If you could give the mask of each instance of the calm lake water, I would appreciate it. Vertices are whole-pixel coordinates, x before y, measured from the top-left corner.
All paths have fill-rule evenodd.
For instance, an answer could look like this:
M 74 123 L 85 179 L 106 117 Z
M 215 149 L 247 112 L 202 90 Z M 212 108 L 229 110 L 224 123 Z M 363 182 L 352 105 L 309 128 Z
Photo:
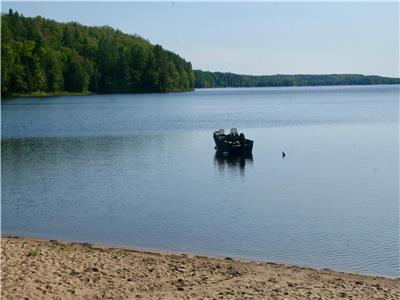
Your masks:
M 28 98 L 2 102 L 2 233 L 7 234 L 98 243 L 285 263 L 388 276 L 399 276 L 399 86 L 369 86 L 365 87 L 319 87 L 285 88 L 216 89 L 174 94 L 110 95 L 37 99 Z M 212 134 L 215 129 L 237 127 L 255 141 L 252 158 L 236 159 L 215 156 Z M 281 151 L 288 155 L 282 160 Z

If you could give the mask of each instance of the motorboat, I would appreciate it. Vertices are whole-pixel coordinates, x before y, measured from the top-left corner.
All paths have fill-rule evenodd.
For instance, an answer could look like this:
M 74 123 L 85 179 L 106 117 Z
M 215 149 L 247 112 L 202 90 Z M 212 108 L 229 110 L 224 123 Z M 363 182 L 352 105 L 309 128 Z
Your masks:
M 251 153 L 253 148 L 254 140 L 246 139 L 243 133 L 238 134 L 238 130 L 232 127 L 229 134 L 225 134 L 224 129 L 220 129 L 214 132 L 213 136 L 215 143 L 215 149 L 219 152 L 233 154 L 242 154 Z

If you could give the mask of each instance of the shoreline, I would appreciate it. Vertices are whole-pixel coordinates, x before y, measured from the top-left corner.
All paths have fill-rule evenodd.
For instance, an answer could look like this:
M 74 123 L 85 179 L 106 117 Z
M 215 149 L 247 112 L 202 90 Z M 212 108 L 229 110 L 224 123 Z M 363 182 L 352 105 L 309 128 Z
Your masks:
M 379 86 L 389 86 L 400 85 L 400 83 L 381 83 L 377 84 L 353 84 L 321 85 L 294 85 L 262 86 L 231 86 L 209 87 L 197 87 L 191 90 L 170 91 L 164 92 L 157 91 L 149 92 L 122 92 L 124 91 L 108 93 L 90 92 L 91 91 L 83 92 L 57 92 L 53 93 L 41 92 L 35 92 L 24 94 L 13 94 L 6 96 L 2 96 L 1 99 L 3 101 L 9 101 L 14 99 L 33 98 L 41 99 L 46 98 L 60 97 L 71 96 L 76 96 L 117 95 L 132 95 L 163 94 L 180 93 L 193 92 L 196 90 L 202 90 L 235 89 L 242 89 L 265 88 L 288 88 L 325 87 L 356 87 Z
M 368 298 L 397 299 L 400 295 L 400 278 L 393 278 L 341 272 L 331 270 L 272 263 L 240 260 L 229 258 L 208 257 L 198 255 L 115 246 L 42 239 L 27 237 L 1 236 L 2 296 L 6 299 L 40 298 L 45 299 L 100 298 L 109 297 L 137 299 L 174 299 L 178 298 L 191 299 L 250 299 L 269 298 L 273 299 L 334 298 L 363 299 Z
M 125 92 L 123 91 L 106 93 L 86 91 L 87 92 L 69 92 L 67 91 L 51 93 L 43 92 L 35 92 L 23 94 L 13 94 L 6 96 L 2 96 L 2 100 L 4 101 L 16 99 L 27 98 L 34 98 L 38 99 L 49 98 L 59 97 L 72 96 L 94 96 L 99 95 L 97 96 L 108 95 L 130 95 L 153 94 L 163 94 L 180 93 L 193 92 L 195 89 L 191 90 L 182 90 L 162 92 L 158 91 L 136 92 Z
M 0 236 L 0 240 L 4 238 L 17 239 L 22 239 L 33 242 L 55 242 L 67 245 L 75 245 L 89 246 L 93 248 L 108 249 L 113 249 L 160 255 L 182 255 L 190 257 L 197 257 L 221 260 L 230 260 L 245 263 L 268 264 L 279 265 L 285 267 L 290 267 L 306 269 L 317 271 L 321 271 L 321 270 L 347 274 L 357 276 L 363 276 L 386 279 L 400 280 L 400 273 L 398 277 L 386 275 L 361 273 L 350 271 L 332 269 L 327 267 L 321 267 L 309 265 L 294 264 L 282 262 L 276 262 L 272 261 L 242 258 L 233 256 L 215 255 L 193 252 L 184 252 L 171 250 L 167 250 L 155 248 L 149 248 L 137 246 L 132 246 L 121 244 L 112 244 L 71 240 L 57 239 L 51 239 L 34 236 L 30 236 L 6 234 Z

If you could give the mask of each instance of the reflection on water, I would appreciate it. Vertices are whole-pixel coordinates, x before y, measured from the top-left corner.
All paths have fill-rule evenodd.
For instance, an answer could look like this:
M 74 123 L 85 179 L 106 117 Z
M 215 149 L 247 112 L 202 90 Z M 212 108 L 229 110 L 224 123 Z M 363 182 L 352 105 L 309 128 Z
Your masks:
M 248 165 L 252 165 L 253 163 L 253 155 L 250 153 L 248 153 L 240 155 L 233 155 L 217 151 L 216 152 L 214 156 L 214 164 L 221 173 L 224 173 L 226 170 L 231 171 L 236 171 L 238 168 L 240 171 L 240 175 L 244 175 L 246 164 Z
M 38 100 L 34 98 L 25 98 L 2 102 L 2 137 L 89 136 L 122 136 L 172 130 L 214 130 L 218 128 L 264 128 L 269 127 L 337 123 L 372 122 L 398 122 L 398 101 L 399 85 L 391 86 L 337 87 L 269 88 L 202 89 L 187 93 L 106 95 L 66 97 L 51 97 Z

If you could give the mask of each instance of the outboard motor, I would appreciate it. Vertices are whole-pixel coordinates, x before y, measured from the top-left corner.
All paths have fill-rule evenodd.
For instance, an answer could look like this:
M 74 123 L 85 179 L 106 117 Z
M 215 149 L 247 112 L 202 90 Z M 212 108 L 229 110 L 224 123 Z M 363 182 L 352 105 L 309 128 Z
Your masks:
M 218 138 L 220 140 L 224 139 L 225 137 L 224 129 L 220 129 L 214 132 L 214 138 Z
M 238 133 L 237 128 L 231 128 L 230 133 L 233 134 L 237 134 Z
M 237 141 L 238 139 L 238 132 L 236 128 L 231 128 L 230 132 L 230 136 L 232 141 Z

